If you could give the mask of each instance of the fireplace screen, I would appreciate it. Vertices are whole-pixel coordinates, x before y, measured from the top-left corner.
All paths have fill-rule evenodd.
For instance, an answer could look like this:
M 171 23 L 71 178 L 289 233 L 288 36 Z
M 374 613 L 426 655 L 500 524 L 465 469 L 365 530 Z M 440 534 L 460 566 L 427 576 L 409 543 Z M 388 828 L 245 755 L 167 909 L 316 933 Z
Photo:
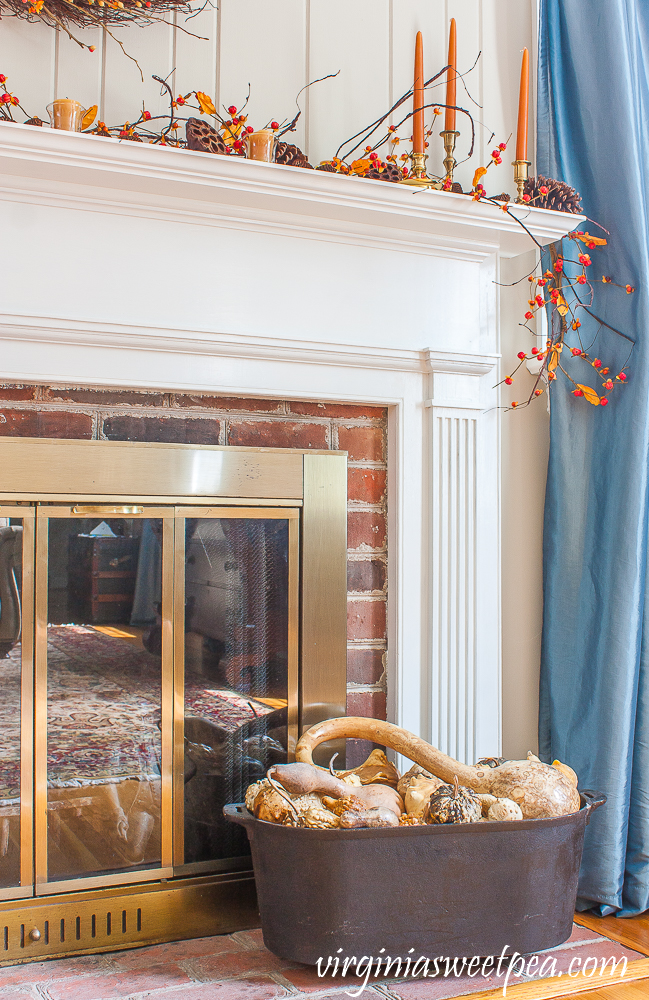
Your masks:
M 210 933 L 254 922 L 248 842 L 241 828 L 224 821 L 223 805 L 243 800 L 246 787 L 275 763 L 290 761 L 301 727 L 345 711 L 346 471 L 345 456 L 177 446 L 133 446 L 100 442 L 23 441 L 0 439 L 0 484 L 15 483 L 14 494 L 0 493 L 0 912 L 4 912 L 6 960 L 28 948 L 39 956 L 116 946 L 115 933 L 122 942 L 169 939 L 188 933 Z M 25 919 L 42 907 L 42 927 L 27 940 Z M 222 911 L 204 908 L 215 897 L 229 900 Z M 156 891 L 166 893 L 159 911 L 151 900 Z M 106 909 L 95 909 L 100 889 Z

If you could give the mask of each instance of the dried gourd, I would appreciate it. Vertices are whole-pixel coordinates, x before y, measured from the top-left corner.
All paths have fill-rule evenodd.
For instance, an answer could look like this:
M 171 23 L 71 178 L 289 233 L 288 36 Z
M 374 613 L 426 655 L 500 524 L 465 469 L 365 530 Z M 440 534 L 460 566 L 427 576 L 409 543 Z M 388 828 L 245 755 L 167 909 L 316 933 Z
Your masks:
M 312 806 L 299 815 L 296 824 L 298 827 L 323 829 L 332 829 L 339 827 L 339 818 L 331 812 L 321 806 L 317 807 Z
M 269 769 L 268 776 L 281 784 L 286 791 L 294 795 L 313 793 L 320 795 L 327 795 L 333 798 L 342 798 L 349 795 L 350 786 L 329 772 L 306 763 L 294 763 L 283 765 L 275 765 Z M 366 809 L 388 807 L 398 816 L 404 811 L 403 801 L 397 791 L 388 785 L 368 784 L 369 785 L 353 786 L 353 792 L 363 803 Z
M 424 816 L 426 823 L 431 824 L 462 823 L 470 823 L 479 822 L 482 817 L 482 804 L 477 794 L 468 788 L 460 786 L 456 775 L 452 786 L 444 785 L 432 794 L 428 803 Z
M 578 782 L 578 778 L 576 773 L 569 765 L 565 764 L 558 760 L 554 760 L 551 765 L 558 770 L 577 788 Z
M 312 794 L 290 797 L 293 805 L 299 814 L 304 812 L 311 808 L 321 808 L 323 803 L 320 797 L 311 793 Z
M 322 801 L 322 805 L 331 812 L 338 816 L 347 811 L 352 810 L 356 811 L 364 809 L 364 803 L 356 796 L 351 794 L 343 798 L 337 799 L 327 796 L 323 796 Z
M 257 819 L 287 825 L 295 825 L 296 819 L 296 812 L 288 800 L 268 784 L 268 786 L 261 789 L 255 798 L 252 812 Z
M 357 774 L 353 773 L 338 775 L 343 782 L 348 785 L 352 787 L 360 787 L 363 783 L 361 779 Z
M 512 800 L 507 798 L 499 798 L 490 807 L 486 818 L 490 821 L 519 821 L 523 819 L 523 815 L 519 805 Z
M 354 775 L 358 777 L 362 785 L 376 783 L 386 784 L 396 789 L 399 779 L 399 773 L 396 768 L 388 759 L 384 752 L 379 749 L 374 749 L 366 760 L 360 766 L 349 771 L 340 773 L 339 776 L 344 780 L 349 776 Z
M 385 808 L 375 808 L 366 810 L 348 810 L 341 815 L 339 820 L 340 828 L 346 829 L 365 828 L 374 828 L 395 827 L 399 826 L 399 819 L 392 810 Z
M 538 760 L 508 761 L 496 767 L 466 765 L 446 755 L 422 739 L 407 731 L 384 721 L 359 717 L 343 717 L 323 721 L 312 727 L 303 734 L 296 747 L 296 759 L 309 764 L 315 747 L 329 740 L 343 738 L 367 739 L 391 748 L 424 767 L 431 773 L 449 783 L 456 774 L 462 785 L 479 793 L 491 793 L 498 798 L 509 797 L 520 805 L 524 818 L 557 817 L 576 812 L 581 808 L 580 796 L 573 782 L 558 769 Z
M 445 785 L 440 779 L 433 777 L 427 778 L 422 775 L 415 778 L 410 784 L 405 795 L 405 806 L 407 814 L 419 817 L 423 817 L 425 811 L 432 794 Z
M 249 812 L 254 813 L 254 802 L 256 797 L 263 788 L 270 788 L 270 784 L 266 778 L 248 785 L 245 795 L 245 805 Z
M 483 817 L 488 816 L 489 808 L 499 800 L 495 796 L 488 793 L 478 793 L 478 796 L 481 802 L 482 806 L 482 811 Z
M 406 792 L 414 780 L 419 777 L 432 778 L 431 774 L 418 764 L 413 764 L 411 768 L 400 778 L 397 784 L 397 790 L 401 796 L 405 799 Z

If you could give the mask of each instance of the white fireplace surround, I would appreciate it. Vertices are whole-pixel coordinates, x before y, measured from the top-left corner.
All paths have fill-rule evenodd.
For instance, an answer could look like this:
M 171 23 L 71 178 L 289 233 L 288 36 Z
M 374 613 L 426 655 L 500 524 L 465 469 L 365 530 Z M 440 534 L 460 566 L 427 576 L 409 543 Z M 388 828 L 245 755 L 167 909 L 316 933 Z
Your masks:
M 380 404 L 389 407 L 389 634 L 388 717 L 465 761 L 497 752 L 501 746 L 499 416 L 497 391 L 499 347 L 499 259 L 527 252 L 534 244 L 521 226 L 497 207 L 461 196 L 241 160 L 18 125 L 0 124 L 0 210 L 3 251 L 0 378 L 5 381 L 158 388 L 165 390 Z M 513 209 L 541 245 L 558 238 L 580 219 L 518 205 Z

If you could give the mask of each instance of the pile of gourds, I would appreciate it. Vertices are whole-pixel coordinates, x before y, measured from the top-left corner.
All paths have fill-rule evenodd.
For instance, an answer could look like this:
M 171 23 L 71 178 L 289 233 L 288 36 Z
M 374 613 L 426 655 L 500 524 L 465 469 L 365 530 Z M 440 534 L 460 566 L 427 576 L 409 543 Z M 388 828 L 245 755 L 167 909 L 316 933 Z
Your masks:
M 472 767 L 459 763 L 407 731 L 378 720 L 343 718 L 322 722 L 305 733 L 296 747 L 296 763 L 272 766 L 264 779 L 249 786 L 245 798 L 246 807 L 256 818 L 289 826 L 328 829 L 376 828 L 433 824 L 514 821 L 555 817 L 578 811 L 580 802 L 575 771 L 558 761 L 548 766 L 530 752 L 525 761 L 507 761 L 501 758 L 484 758 Z M 402 777 L 382 750 L 375 749 L 363 764 L 351 770 L 337 772 L 314 766 L 311 752 L 319 743 L 343 736 L 370 739 L 391 747 L 416 762 Z

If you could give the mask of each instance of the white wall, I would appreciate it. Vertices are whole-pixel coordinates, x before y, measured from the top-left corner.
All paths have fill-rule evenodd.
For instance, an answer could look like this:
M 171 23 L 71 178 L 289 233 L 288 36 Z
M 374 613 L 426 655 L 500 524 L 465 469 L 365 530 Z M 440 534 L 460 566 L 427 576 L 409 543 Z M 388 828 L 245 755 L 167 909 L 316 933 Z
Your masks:
M 528 407 L 503 413 L 501 426 L 502 484 L 502 673 L 503 695 L 503 755 L 517 759 L 538 748 L 537 730 L 539 663 L 543 605 L 542 596 L 542 541 L 545 483 L 549 442 L 549 422 L 547 399 L 544 394 Z M 518 327 L 527 308 L 528 282 L 524 280 L 509 293 L 501 296 L 501 343 L 503 376 L 518 365 L 516 355 L 519 350 L 530 350 L 534 342 Z M 503 404 L 527 399 L 536 382 L 524 365 L 515 376 L 513 385 L 502 387 L 501 400 Z M 534 265 L 534 252 L 501 262 L 501 282 L 515 282 L 527 274 Z
M 78 32 L 82 40 L 97 46 L 94 54 L 82 49 L 61 32 L 7 17 L 0 22 L 0 69 L 28 112 L 46 119 L 45 106 L 56 96 L 74 97 L 87 106 L 99 104 L 99 118 L 114 126 L 137 118 L 143 102 L 153 114 L 167 106 L 151 74 L 166 77 L 173 71 L 174 93 L 202 90 L 214 97 L 217 104 L 241 104 L 251 83 L 250 122 L 259 127 L 274 118 L 280 120 L 294 116 L 296 93 L 310 80 L 340 70 L 338 78 L 316 85 L 301 101 L 304 111 L 295 138 L 315 163 L 334 154 L 338 144 L 379 115 L 411 85 L 415 31 L 424 33 L 425 71 L 430 77 L 445 64 L 449 17 L 458 21 L 458 64 L 461 71 L 468 70 L 481 50 L 483 54 L 476 68 L 466 76 L 466 84 L 480 108 L 473 105 L 459 84 L 457 101 L 475 113 L 477 133 L 476 156 L 460 172 L 462 180 L 469 183 L 476 165 L 489 155 L 491 130 L 497 144 L 515 128 L 520 49 L 532 43 L 531 0 L 354 0 L 219 0 L 218 9 L 209 8 L 181 26 L 209 38 L 203 42 L 165 25 L 118 28 L 116 33 L 141 65 L 145 80 L 142 84 L 137 67 L 123 55 L 116 43 L 97 28 Z M 508 153 L 502 166 L 489 172 L 493 191 L 512 188 Z M 470 140 L 468 121 L 459 114 L 458 160 L 467 154 Z M 443 154 L 441 139 L 435 134 L 430 161 L 440 171 Z M 429 92 L 432 100 L 444 100 L 444 84 Z
M 207 35 L 209 41 L 197 41 L 167 26 L 119 29 L 118 34 L 140 63 L 145 80 L 112 40 L 98 31 L 81 32 L 84 39 L 97 47 L 93 54 L 79 48 L 61 33 L 6 17 L 0 21 L 0 69 L 28 112 L 46 118 L 45 107 L 55 96 L 72 96 L 86 105 L 99 104 L 99 117 L 112 126 L 137 117 L 143 102 L 154 115 L 167 106 L 150 74 L 165 77 L 172 72 L 174 93 L 203 89 L 219 104 L 241 104 L 250 81 L 249 121 L 256 126 L 293 116 L 295 94 L 308 80 L 340 70 L 338 78 L 316 85 L 302 101 L 304 111 L 294 138 L 314 163 L 333 155 L 339 143 L 379 115 L 411 84 L 415 31 L 424 32 L 425 74 L 431 75 L 444 65 L 448 20 L 454 15 L 458 23 L 458 58 L 460 70 L 468 70 L 481 50 L 481 61 L 465 81 L 480 108 L 474 107 L 458 86 L 458 102 L 475 111 L 478 142 L 473 160 L 459 168 L 457 177 L 468 187 L 475 167 L 485 162 L 491 148 L 515 129 L 520 51 L 525 44 L 533 50 L 535 0 L 218 0 L 218 9 L 208 9 L 186 24 L 190 30 Z M 541 524 L 547 448 L 547 418 L 543 402 L 528 410 L 505 414 L 502 421 L 503 577 L 503 744 L 506 755 L 518 755 L 535 746 L 541 602 Z M 526 283 L 500 295 L 501 334 L 504 369 L 520 348 L 529 348 L 518 327 L 527 292 Z M 501 167 L 489 169 L 487 188 L 490 192 L 513 191 L 511 166 L 513 142 Z M 458 159 L 468 151 L 469 129 L 459 115 Z M 431 168 L 441 170 L 442 142 L 436 135 L 431 146 Z M 500 280 L 513 280 L 525 269 L 512 260 Z M 443 101 L 444 86 L 431 93 Z M 460 349 L 450 340 L 444 347 L 451 351 Z

